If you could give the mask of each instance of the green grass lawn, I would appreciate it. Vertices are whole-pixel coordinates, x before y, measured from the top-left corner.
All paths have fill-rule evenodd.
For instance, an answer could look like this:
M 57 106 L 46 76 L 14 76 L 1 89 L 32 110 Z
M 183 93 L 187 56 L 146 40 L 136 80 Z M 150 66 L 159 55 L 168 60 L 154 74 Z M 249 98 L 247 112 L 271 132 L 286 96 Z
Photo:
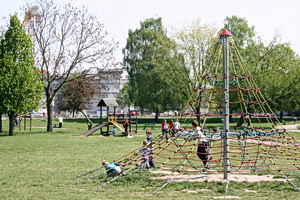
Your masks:
M 145 137 L 142 123 L 139 127 L 139 132 L 131 140 L 123 137 L 108 137 L 102 136 L 97 133 L 90 137 L 77 137 L 72 135 L 83 133 L 86 129 L 86 125 L 84 120 L 64 119 L 64 129 L 54 129 L 54 133 L 46 133 L 44 128 L 32 128 L 32 131 L 20 131 L 16 129 L 15 136 L 6 136 L 8 132 L 4 132 L 0 137 L 0 199 L 210 199 L 217 196 L 224 196 L 225 183 L 211 183 L 207 182 L 199 183 L 172 183 L 158 193 L 154 193 L 156 189 L 164 184 L 165 181 L 150 180 L 150 177 L 159 176 L 151 174 L 147 171 L 136 171 L 120 178 L 103 188 L 99 186 L 110 179 L 106 177 L 100 177 L 81 184 L 76 184 L 72 178 L 76 176 L 101 166 L 101 161 L 105 159 L 111 161 L 119 158 L 141 145 Z M 230 183 L 229 195 L 234 196 L 238 196 L 242 199 L 300 199 L 300 194 L 293 189 L 288 183 L 276 182 L 246 183 Z M 33 123 L 33 127 L 46 127 L 45 119 L 34 119 Z M 295 184 L 300 187 L 300 171 L 292 177 Z M 187 193 L 186 189 L 193 190 L 202 189 L 204 188 L 209 190 L 196 193 Z M 159 134 L 160 126 L 159 123 L 155 128 L 155 135 Z M 246 189 L 258 191 L 254 193 L 245 192 Z M 7 130 L 7 121 L 4 121 L 4 129 Z

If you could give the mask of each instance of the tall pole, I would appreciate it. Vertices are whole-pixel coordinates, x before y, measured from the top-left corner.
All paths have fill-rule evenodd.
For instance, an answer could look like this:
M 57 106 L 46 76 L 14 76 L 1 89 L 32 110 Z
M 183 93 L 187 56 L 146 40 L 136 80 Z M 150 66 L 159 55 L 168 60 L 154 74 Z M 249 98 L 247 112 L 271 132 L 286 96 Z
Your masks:
M 223 150 L 224 154 L 223 172 L 224 171 L 223 179 L 224 179 L 228 180 L 228 176 L 230 169 L 229 144 L 228 134 L 229 130 L 229 74 L 229 42 L 230 42 L 229 38 L 232 34 L 227 30 L 225 29 L 220 35 L 222 43 L 223 53 L 223 65 L 224 85 L 224 113 L 223 111 L 224 117 L 224 127 L 223 129 L 224 133 L 224 137 L 223 142 L 224 146 Z

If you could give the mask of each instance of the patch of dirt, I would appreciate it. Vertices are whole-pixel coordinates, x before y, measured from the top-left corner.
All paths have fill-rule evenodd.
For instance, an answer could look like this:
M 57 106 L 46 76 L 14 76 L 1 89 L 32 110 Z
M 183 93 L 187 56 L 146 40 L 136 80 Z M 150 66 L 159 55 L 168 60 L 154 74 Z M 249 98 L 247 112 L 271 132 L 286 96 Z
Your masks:
M 214 197 L 211 198 L 215 199 L 239 199 L 242 197 L 236 196 L 218 196 Z
M 172 175 L 179 175 L 179 173 L 177 172 L 166 171 L 160 170 L 162 171 L 156 170 L 155 171 L 151 171 L 151 173 L 155 174 L 159 174 Z
M 167 176 L 157 177 L 153 177 L 150 179 L 157 180 L 168 180 L 172 179 L 173 182 L 201 182 L 205 181 L 212 182 L 225 182 L 227 181 L 223 179 L 223 174 L 219 174 L 199 175 L 174 175 L 172 176 L 171 174 Z M 229 181 L 242 182 L 253 182 L 272 181 L 281 181 L 286 182 L 286 180 L 284 179 L 280 179 L 276 178 L 275 179 L 273 175 L 260 175 L 262 176 L 256 175 L 248 175 L 238 174 L 240 175 L 234 174 L 230 174 L 229 177 Z
M 248 193 L 257 193 L 257 191 L 253 190 L 251 190 L 245 189 L 245 192 Z
M 203 189 L 189 190 L 187 189 L 183 190 L 184 192 L 191 193 L 205 192 L 210 192 L 213 190 L 203 188 Z

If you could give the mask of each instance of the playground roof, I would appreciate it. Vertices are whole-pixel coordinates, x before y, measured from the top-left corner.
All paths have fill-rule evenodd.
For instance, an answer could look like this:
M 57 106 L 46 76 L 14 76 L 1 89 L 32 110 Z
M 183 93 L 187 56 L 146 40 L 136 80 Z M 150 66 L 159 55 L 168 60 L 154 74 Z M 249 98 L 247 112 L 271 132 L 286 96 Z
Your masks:
M 101 99 L 97 106 L 99 107 L 102 106 L 115 106 L 115 107 L 119 106 L 118 103 L 117 103 L 115 98 L 104 98 L 102 99 Z

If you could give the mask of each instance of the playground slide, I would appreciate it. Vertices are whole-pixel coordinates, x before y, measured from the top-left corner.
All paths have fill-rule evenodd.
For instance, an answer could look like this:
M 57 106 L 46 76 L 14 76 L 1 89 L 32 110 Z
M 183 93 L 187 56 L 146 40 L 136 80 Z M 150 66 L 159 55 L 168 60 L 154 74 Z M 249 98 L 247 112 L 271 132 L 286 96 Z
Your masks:
M 96 131 L 103 127 L 107 126 L 109 123 L 110 122 L 104 122 L 100 124 L 99 124 L 91 129 L 80 135 L 81 136 L 89 136 L 95 132 Z
M 125 130 L 122 125 L 121 125 L 117 122 L 113 120 L 110 120 L 112 121 L 108 121 L 122 131 L 122 133 L 126 131 Z

